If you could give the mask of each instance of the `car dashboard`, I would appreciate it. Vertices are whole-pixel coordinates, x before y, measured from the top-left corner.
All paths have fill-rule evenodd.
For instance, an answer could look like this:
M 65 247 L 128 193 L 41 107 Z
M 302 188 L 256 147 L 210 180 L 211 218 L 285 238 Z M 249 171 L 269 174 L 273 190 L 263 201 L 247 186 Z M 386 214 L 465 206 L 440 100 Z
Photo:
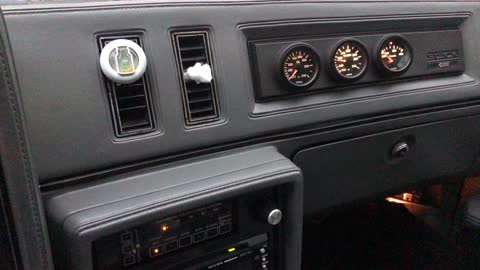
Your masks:
M 375 196 L 380 196 L 443 178 L 463 176 L 477 172 L 480 136 L 479 35 L 479 4 L 475 2 L 381 1 L 237 1 L 180 1 L 31 2 L 2 5 L 3 21 L 1 25 L 3 77 L 0 157 L 5 185 L 0 187 L 4 200 L 19 207 L 5 207 L 6 225 L 18 239 L 9 258 L 29 269 L 195 269 L 272 269 L 301 270 L 302 220 L 319 212 Z

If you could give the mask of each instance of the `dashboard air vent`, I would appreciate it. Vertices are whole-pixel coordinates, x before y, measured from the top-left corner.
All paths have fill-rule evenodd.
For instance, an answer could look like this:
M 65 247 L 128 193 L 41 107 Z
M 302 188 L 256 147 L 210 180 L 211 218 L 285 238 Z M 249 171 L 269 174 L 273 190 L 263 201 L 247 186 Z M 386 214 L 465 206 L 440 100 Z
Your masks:
M 180 78 L 186 125 L 190 126 L 202 124 L 219 120 L 219 114 L 218 103 L 215 85 L 215 78 L 209 83 L 198 83 L 194 81 L 186 81 L 183 75 L 188 68 L 194 66 L 196 63 L 207 64 L 212 68 L 212 74 L 214 70 L 209 42 L 208 31 L 189 31 L 187 32 L 173 32 L 173 39 L 177 61 L 178 73 L 180 74 Z
M 145 73 L 142 78 L 132 83 L 126 84 L 121 84 L 115 83 L 107 79 L 105 79 L 109 97 L 116 136 L 120 138 L 148 133 L 155 130 L 155 122 L 149 94 L 149 86 L 147 73 Z M 111 41 L 118 39 L 127 39 L 136 43 L 142 47 L 142 38 L 138 35 L 131 35 L 127 36 L 112 36 L 99 38 L 99 44 L 100 50 Z

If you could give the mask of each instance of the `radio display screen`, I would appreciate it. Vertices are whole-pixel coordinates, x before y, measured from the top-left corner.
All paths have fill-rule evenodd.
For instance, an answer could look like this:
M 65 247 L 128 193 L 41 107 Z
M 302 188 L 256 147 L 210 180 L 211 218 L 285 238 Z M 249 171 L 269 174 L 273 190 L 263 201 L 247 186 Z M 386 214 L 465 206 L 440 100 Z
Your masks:
M 212 269 L 219 270 L 245 270 L 256 269 L 255 267 L 255 263 L 253 255 L 254 254 L 251 250 L 249 252 L 225 259 L 219 262 L 210 265 L 206 267 L 197 268 L 196 270 L 208 270 Z

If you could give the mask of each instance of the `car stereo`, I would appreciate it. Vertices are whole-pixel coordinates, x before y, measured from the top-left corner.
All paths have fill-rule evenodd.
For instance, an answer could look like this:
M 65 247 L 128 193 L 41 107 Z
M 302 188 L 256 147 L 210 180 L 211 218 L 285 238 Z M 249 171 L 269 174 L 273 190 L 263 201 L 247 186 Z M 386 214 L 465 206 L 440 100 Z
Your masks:
M 218 238 L 228 235 L 232 232 L 233 228 L 232 202 L 222 202 L 185 212 L 133 228 L 121 232 L 95 242 L 96 254 L 100 254 L 97 259 L 99 269 L 116 269 L 120 266 L 127 267 L 154 261 L 160 257 L 164 257 L 168 254 L 176 253 L 183 250 L 187 250 L 202 243 L 211 241 Z
M 275 252 L 268 247 L 275 245 L 275 234 L 270 222 L 277 209 L 270 215 L 261 215 L 265 207 L 269 208 L 275 194 L 269 191 L 252 197 L 250 202 L 239 198 L 217 202 L 203 207 L 191 209 L 180 213 L 155 220 L 96 240 L 93 244 L 94 265 L 96 270 L 121 270 L 125 269 L 158 270 L 189 269 L 194 270 L 219 269 L 239 269 L 243 270 L 270 269 L 274 262 Z M 266 223 L 263 218 L 268 218 Z

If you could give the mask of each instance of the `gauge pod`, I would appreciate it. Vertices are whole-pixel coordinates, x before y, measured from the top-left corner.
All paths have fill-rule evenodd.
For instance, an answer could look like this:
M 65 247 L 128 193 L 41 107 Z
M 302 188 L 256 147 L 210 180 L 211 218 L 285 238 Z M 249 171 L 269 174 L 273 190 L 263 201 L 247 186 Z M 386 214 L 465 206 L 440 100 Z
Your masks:
M 320 58 L 313 48 L 305 44 L 298 44 L 288 48 L 282 55 L 280 65 L 280 75 L 283 81 L 287 83 L 292 88 L 305 88 L 312 85 L 317 80 L 320 70 Z
M 358 41 L 354 40 L 349 40 L 341 42 L 339 45 L 337 45 L 332 53 L 331 60 L 332 75 L 336 79 L 347 81 L 352 81 L 360 79 L 365 73 L 368 65 L 368 54 L 363 44 Z
M 382 40 L 377 50 L 377 63 L 380 70 L 382 72 L 385 74 L 394 75 L 398 75 L 404 73 L 410 66 L 412 62 L 413 56 L 413 52 L 411 48 L 406 39 L 400 36 L 391 36 Z

